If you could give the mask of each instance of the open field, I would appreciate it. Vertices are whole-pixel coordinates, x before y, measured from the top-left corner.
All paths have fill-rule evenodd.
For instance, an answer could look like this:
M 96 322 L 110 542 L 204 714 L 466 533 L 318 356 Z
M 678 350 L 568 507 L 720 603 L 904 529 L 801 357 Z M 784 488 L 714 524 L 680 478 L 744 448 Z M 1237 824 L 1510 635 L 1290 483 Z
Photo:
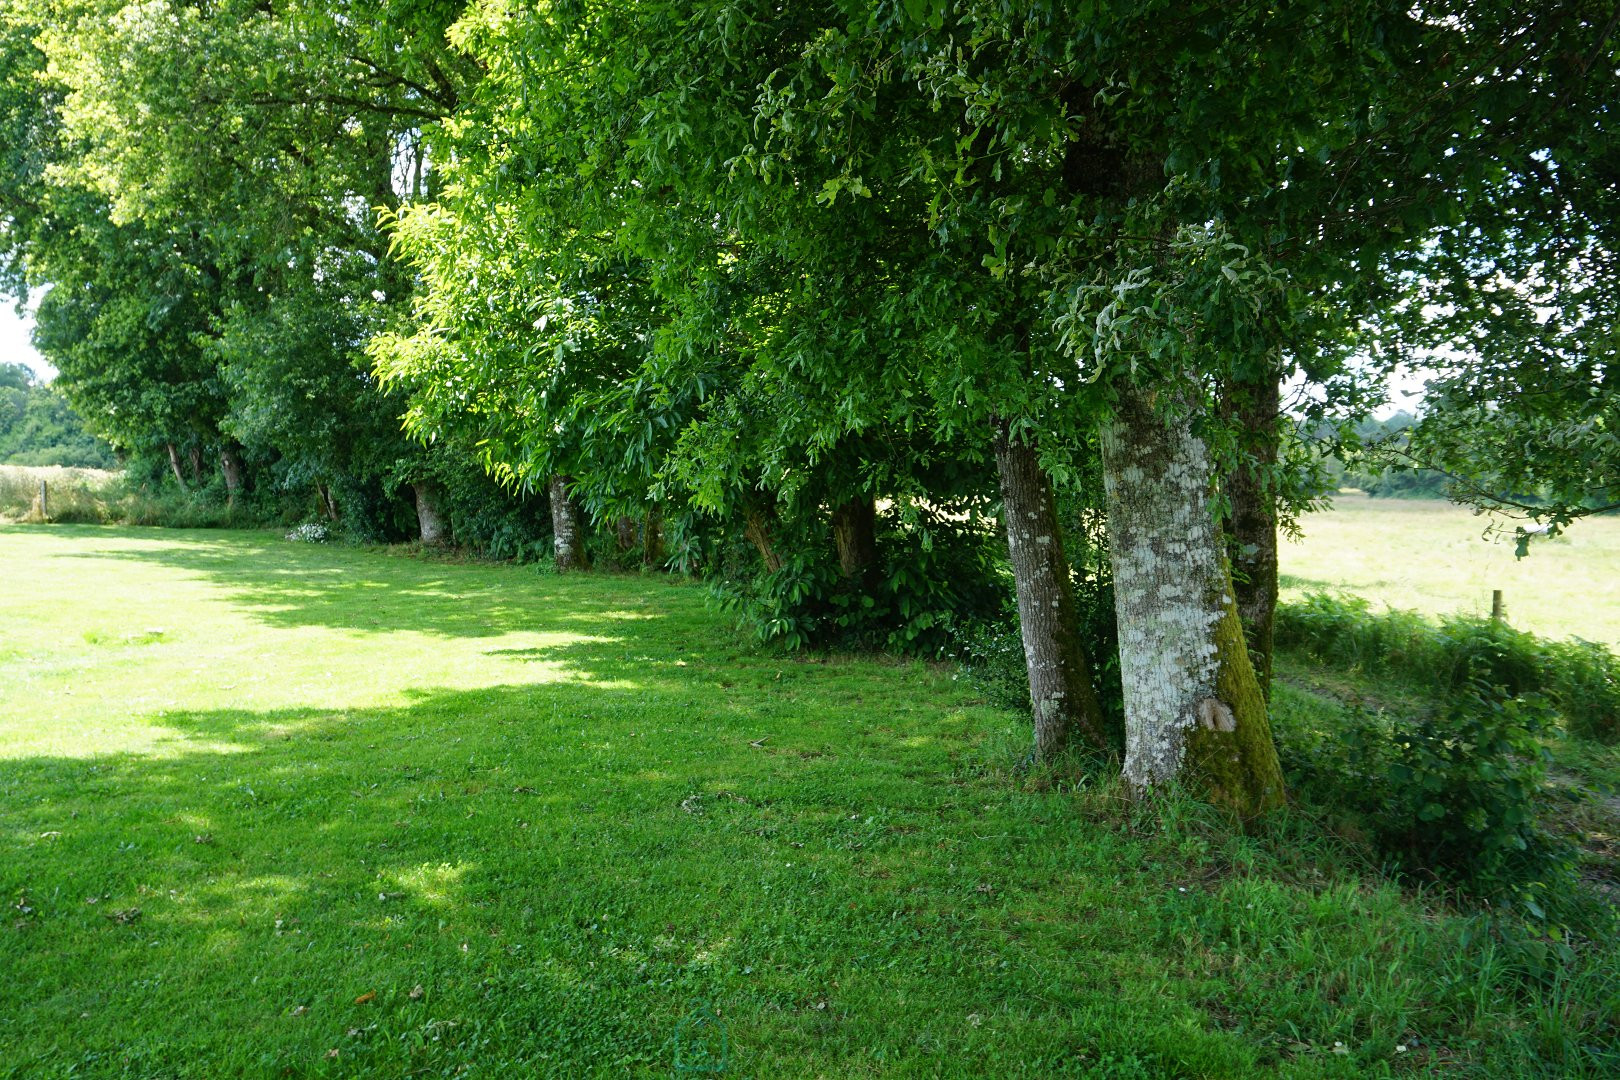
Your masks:
M 1108 782 L 1022 783 L 1006 768 L 1027 742 L 1027 719 L 975 703 L 946 669 L 876 660 L 787 660 L 741 645 L 689 583 L 627 576 L 546 577 L 514 567 L 436 562 L 378 551 L 293 545 L 267 533 L 8 526 L 0 543 L 0 1078 L 665 1076 L 692 1044 L 675 1033 L 697 1004 L 710 1003 L 727 1029 L 726 1077 L 1002 1076 L 1187 1077 L 1320 1076 L 1602 1076 L 1617 1066 L 1613 965 L 1600 952 L 1547 972 L 1470 921 L 1372 876 L 1302 819 L 1284 815 L 1246 836 L 1192 803 L 1132 811 Z
M 1336 496 L 1333 509 L 1303 518 L 1303 542 L 1283 542 L 1280 557 L 1283 598 L 1296 598 L 1308 591 L 1347 591 L 1383 605 L 1437 615 L 1456 613 L 1489 614 L 1492 589 L 1503 589 L 1510 623 L 1541 635 L 1559 638 L 1578 636 L 1620 649 L 1620 516 L 1577 522 L 1563 538 L 1534 544 L 1527 559 L 1515 560 L 1511 540 L 1481 538 L 1489 521 L 1443 500 L 1373 499 L 1356 494 Z

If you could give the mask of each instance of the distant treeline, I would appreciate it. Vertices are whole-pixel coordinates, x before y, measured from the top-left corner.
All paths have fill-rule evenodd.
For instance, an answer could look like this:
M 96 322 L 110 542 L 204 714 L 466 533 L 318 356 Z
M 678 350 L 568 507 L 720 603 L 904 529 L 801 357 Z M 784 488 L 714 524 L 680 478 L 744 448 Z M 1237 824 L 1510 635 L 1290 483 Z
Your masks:
M 1420 499 L 1443 499 L 1449 496 L 1449 481 L 1445 473 L 1400 461 L 1400 455 L 1408 448 L 1410 431 L 1418 424 L 1420 418 L 1403 410 L 1385 419 L 1363 418 L 1351 427 L 1354 438 L 1324 422 L 1313 433 L 1315 441 L 1324 448 L 1323 472 L 1329 489 L 1356 488 L 1374 497 Z
M 87 431 L 81 418 L 60 390 L 37 379 L 29 369 L 19 364 L 0 364 L 0 464 L 97 468 L 113 468 L 116 462 L 112 449 L 106 442 Z

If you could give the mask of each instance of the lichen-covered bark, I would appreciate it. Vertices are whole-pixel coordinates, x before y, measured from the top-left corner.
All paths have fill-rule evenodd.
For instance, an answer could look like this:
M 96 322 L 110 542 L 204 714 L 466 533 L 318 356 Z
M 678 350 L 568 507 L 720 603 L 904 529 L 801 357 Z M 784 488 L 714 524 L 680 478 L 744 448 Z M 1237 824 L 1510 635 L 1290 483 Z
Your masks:
M 553 475 L 548 485 L 553 526 L 555 565 L 560 572 L 586 568 L 586 556 L 584 544 L 583 513 L 577 501 L 568 489 L 572 479 L 564 475 Z
M 1277 373 L 1268 366 L 1252 379 L 1233 379 L 1224 390 L 1222 408 L 1227 420 L 1239 429 L 1245 458 L 1224 480 L 1224 490 L 1232 511 L 1228 524 L 1236 604 L 1260 687 L 1269 700 L 1272 667 L 1275 615 L 1278 597 L 1278 555 L 1276 498 L 1267 477 L 1275 468 L 1278 452 L 1277 431 L 1280 409 L 1280 382 Z
M 1208 451 L 1186 415 L 1166 420 L 1155 407 L 1154 393 L 1127 386 L 1101 433 L 1126 720 L 1125 778 L 1139 794 L 1175 781 L 1184 782 L 1245 817 L 1276 806 L 1283 800 L 1283 786 L 1262 694 L 1247 653 L 1231 592 L 1231 580 L 1209 505 L 1212 479 Z
M 439 486 L 432 480 L 423 480 L 412 484 L 419 527 L 420 542 L 425 545 L 437 545 L 448 542 L 448 530 L 441 511 Z
M 1049 477 L 1041 467 L 1033 444 L 1009 439 L 1005 425 L 1000 425 L 995 438 L 995 450 L 1030 689 L 1037 758 L 1047 759 L 1080 740 L 1105 751 L 1110 745 L 1091 681 L 1089 666 L 1078 628 L 1077 612 Z
M 839 505 L 833 512 L 832 523 L 841 576 L 846 581 L 860 581 L 876 562 L 877 557 L 875 533 L 876 525 L 875 503 L 869 498 L 856 498 Z
M 1253 668 L 1236 606 L 1228 599 L 1225 613 L 1215 628 L 1218 667 L 1215 698 L 1232 711 L 1231 730 L 1199 724 L 1188 736 L 1186 774 L 1215 801 L 1246 817 L 1283 805 L 1285 786 L 1269 723 L 1266 698 Z

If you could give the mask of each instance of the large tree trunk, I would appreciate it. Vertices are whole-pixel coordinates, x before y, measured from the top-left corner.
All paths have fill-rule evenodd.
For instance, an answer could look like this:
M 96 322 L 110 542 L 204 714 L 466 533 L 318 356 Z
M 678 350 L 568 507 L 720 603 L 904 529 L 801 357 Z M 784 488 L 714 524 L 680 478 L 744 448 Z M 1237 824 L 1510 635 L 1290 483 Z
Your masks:
M 424 545 L 438 545 L 448 542 L 448 530 L 441 508 L 441 489 L 434 480 L 422 480 L 412 483 L 419 526 L 420 542 Z
M 171 470 L 179 486 L 183 491 L 189 489 L 183 474 L 179 453 L 177 449 L 172 442 L 165 443 Z
M 316 489 L 321 505 L 322 510 L 330 521 L 335 523 L 339 521 L 339 510 L 330 486 L 317 483 Z
M 1180 780 L 1245 817 L 1282 804 L 1284 788 L 1263 696 L 1248 655 L 1231 590 L 1231 580 L 1209 505 L 1212 479 L 1208 451 L 1186 415 L 1168 421 L 1156 412 L 1153 392 L 1124 386 L 1112 419 L 1101 430 L 1126 720 L 1125 778 L 1138 794 Z
M 745 536 L 757 549 L 767 572 L 774 573 L 782 568 L 783 562 L 775 548 L 772 533 L 773 512 L 750 507 L 745 516 Z
M 188 449 L 188 454 L 190 469 L 194 484 L 200 488 L 203 482 L 202 469 L 203 454 L 200 445 L 192 444 Z
M 1034 445 L 1009 440 L 1006 425 L 1000 424 L 994 444 L 1031 696 L 1036 757 L 1045 760 L 1082 739 L 1100 750 L 1110 746 L 1078 628 L 1077 610 L 1049 478 L 1040 466 Z
M 1263 692 L 1269 700 L 1273 663 L 1274 626 L 1278 595 L 1278 552 L 1276 498 L 1272 480 L 1278 457 L 1278 426 L 1280 410 L 1280 377 L 1269 368 L 1254 380 L 1235 380 L 1226 386 L 1221 405 L 1226 418 L 1243 432 L 1239 439 L 1246 458 L 1224 481 L 1224 490 L 1232 511 L 1228 525 L 1236 606 L 1247 638 L 1250 655 Z
M 243 467 L 238 449 L 233 444 L 225 444 L 220 451 L 220 464 L 227 491 L 227 507 L 233 506 L 243 486 Z
M 839 505 L 833 512 L 832 523 L 841 576 L 845 581 L 860 582 L 877 562 L 877 556 L 875 532 L 876 526 L 875 504 L 871 498 L 856 498 Z
M 563 475 L 554 475 L 548 483 L 553 526 L 555 563 L 558 571 L 569 571 L 586 568 L 587 563 L 584 540 L 583 512 L 578 502 L 568 490 L 572 479 Z

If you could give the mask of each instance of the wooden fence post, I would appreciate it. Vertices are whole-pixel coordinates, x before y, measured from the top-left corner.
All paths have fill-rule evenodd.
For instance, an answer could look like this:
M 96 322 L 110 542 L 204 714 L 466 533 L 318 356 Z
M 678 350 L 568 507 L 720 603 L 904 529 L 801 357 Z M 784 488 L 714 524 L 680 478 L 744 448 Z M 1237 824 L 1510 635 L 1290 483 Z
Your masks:
M 1492 597 L 1492 605 L 1491 618 L 1494 623 L 1500 623 L 1504 621 L 1505 615 L 1505 608 L 1502 589 L 1493 590 Z
M 48 500 L 48 494 L 47 481 L 42 478 L 39 482 L 39 492 L 38 496 L 39 510 L 39 514 L 41 521 L 49 521 Z

